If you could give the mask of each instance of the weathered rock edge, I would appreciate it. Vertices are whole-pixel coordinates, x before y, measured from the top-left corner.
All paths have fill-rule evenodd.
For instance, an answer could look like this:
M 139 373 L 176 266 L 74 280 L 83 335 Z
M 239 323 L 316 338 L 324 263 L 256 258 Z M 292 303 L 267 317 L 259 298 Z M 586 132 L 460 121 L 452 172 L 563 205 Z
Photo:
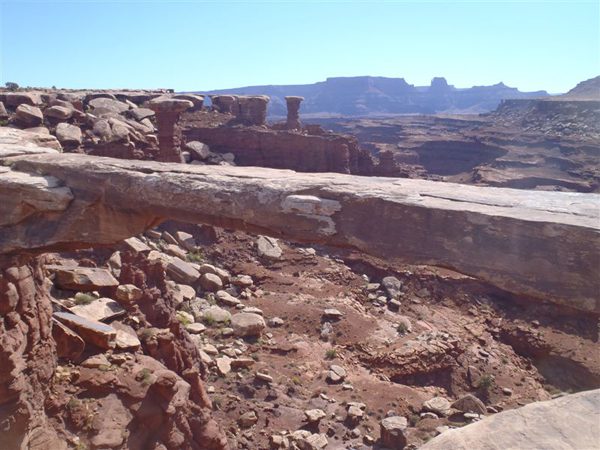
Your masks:
M 588 449 L 597 448 L 600 444 L 600 390 L 593 390 L 565 396 L 549 401 L 532 403 L 521 408 L 499 413 L 462 428 L 447 431 L 422 446 L 419 450 L 469 450 L 542 449 L 549 450 Z
M 351 176 L 339 174 L 302 174 L 291 171 L 249 167 L 212 167 L 115 159 L 73 154 L 60 154 L 48 148 L 47 153 L 14 156 L 18 151 L 0 142 L 0 255 L 8 256 L 111 244 L 154 226 L 167 218 L 259 233 L 300 242 L 311 242 L 356 249 L 392 261 L 443 266 L 482 279 L 510 292 L 540 298 L 585 311 L 600 312 L 600 196 L 595 194 L 548 192 L 481 187 L 417 180 Z

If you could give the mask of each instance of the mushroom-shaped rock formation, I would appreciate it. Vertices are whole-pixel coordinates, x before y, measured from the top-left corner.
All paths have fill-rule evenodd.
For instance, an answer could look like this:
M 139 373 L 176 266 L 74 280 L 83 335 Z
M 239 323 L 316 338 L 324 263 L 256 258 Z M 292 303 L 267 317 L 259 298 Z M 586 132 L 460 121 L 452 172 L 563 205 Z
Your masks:
M 159 97 L 148 101 L 148 107 L 155 112 L 157 121 L 159 142 L 159 154 L 156 160 L 166 162 L 183 162 L 180 150 L 180 139 L 176 125 L 178 119 L 181 113 L 193 107 L 193 103 L 189 100 L 177 99 L 169 97 Z
M 286 96 L 285 98 L 287 106 L 287 115 L 286 128 L 291 129 L 301 129 L 302 127 L 299 117 L 299 113 L 300 105 L 304 98 L 297 96 Z

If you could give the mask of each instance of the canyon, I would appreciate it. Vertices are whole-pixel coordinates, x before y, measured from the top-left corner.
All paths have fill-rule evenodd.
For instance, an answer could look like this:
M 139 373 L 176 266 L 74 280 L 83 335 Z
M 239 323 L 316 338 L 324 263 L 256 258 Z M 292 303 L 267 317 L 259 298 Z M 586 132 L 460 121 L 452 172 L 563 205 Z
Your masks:
M 346 116 L 369 116 L 403 114 L 465 113 L 477 113 L 488 112 L 495 109 L 503 98 L 536 98 L 549 95 L 546 91 L 523 92 L 500 83 L 490 86 L 474 86 L 470 88 L 457 88 L 450 84 L 442 77 L 434 77 L 429 86 L 417 86 L 410 84 L 403 78 L 393 78 L 366 76 L 357 77 L 332 77 L 323 82 L 301 85 L 284 85 L 252 86 L 229 89 L 225 89 L 196 93 L 212 95 L 268 95 L 271 99 L 269 115 L 275 117 L 285 116 L 286 106 L 285 96 L 304 96 L 303 115 L 309 117 Z
M 267 90 L 246 95 L 213 94 L 207 107 L 204 95 L 162 91 L 28 90 L 0 92 L 0 294 L 0 441 L 6 449 L 174 449 L 469 448 L 505 448 L 547 444 L 549 448 L 584 448 L 598 442 L 600 363 L 597 352 L 600 305 L 600 212 L 597 77 L 561 97 L 504 100 L 494 111 L 478 116 L 417 116 L 385 118 L 317 119 L 304 114 L 313 100 L 299 88 L 278 99 Z M 268 123 L 268 106 L 282 100 L 287 108 L 284 120 Z M 438 79 L 430 89 L 451 89 Z M 381 88 L 382 79 L 365 81 Z

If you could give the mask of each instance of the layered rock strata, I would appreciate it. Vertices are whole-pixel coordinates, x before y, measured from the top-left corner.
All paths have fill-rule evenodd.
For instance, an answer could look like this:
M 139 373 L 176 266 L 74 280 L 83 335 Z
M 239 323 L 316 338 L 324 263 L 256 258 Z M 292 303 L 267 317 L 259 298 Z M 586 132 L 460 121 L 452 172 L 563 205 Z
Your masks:
M 586 311 L 600 312 L 598 268 L 600 261 L 600 197 L 593 194 L 546 192 L 476 187 L 426 181 L 355 177 L 336 174 L 306 174 L 257 168 L 184 166 L 56 153 L 48 148 L 45 154 L 18 156 L 23 151 L 3 144 L 0 158 L 4 166 L 1 173 L 0 208 L 1 215 L 0 254 L 13 255 L 113 243 L 141 232 L 168 218 L 250 231 L 302 242 L 313 242 L 352 248 L 392 261 L 443 266 L 487 281 L 510 292 L 542 299 Z

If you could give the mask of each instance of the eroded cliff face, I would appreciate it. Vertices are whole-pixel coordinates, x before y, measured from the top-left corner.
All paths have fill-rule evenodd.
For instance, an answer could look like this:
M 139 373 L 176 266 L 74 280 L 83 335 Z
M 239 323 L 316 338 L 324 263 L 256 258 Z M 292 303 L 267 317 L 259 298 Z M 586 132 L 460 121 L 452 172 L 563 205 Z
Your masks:
M 54 318 L 49 275 L 44 269 L 51 260 L 44 256 L 28 259 L 2 259 L 0 273 L 0 439 L 3 449 L 63 449 L 81 446 L 97 448 L 160 449 L 227 449 L 228 445 L 218 426 L 211 418 L 211 404 L 206 395 L 201 377 L 205 370 L 194 346 L 176 318 L 174 309 L 175 301 L 166 284 L 164 267 L 157 262 L 124 251 L 119 283 L 139 289 L 139 302 L 127 307 L 126 321 L 119 325 L 114 323 L 109 326 L 132 333 L 125 348 L 117 341 L 117 347 L 107 351 L 98 347 L 84 334 L 85 348 L 77 333 Z
M 62 443 L 49 423 L 45 409 L 51 394 L 52 379 L 57 365 L 56 346 L 51 334 L 52 330 L 51 322 L 52 310 L 48 289 L 41 267 L 40 258 L 26 260 L 13 259 L 0 261 L 0 441 L 3 447 L 8 449 L 29 448 L 34 449 L 55 448 L 66 448 L 66 444 Z

